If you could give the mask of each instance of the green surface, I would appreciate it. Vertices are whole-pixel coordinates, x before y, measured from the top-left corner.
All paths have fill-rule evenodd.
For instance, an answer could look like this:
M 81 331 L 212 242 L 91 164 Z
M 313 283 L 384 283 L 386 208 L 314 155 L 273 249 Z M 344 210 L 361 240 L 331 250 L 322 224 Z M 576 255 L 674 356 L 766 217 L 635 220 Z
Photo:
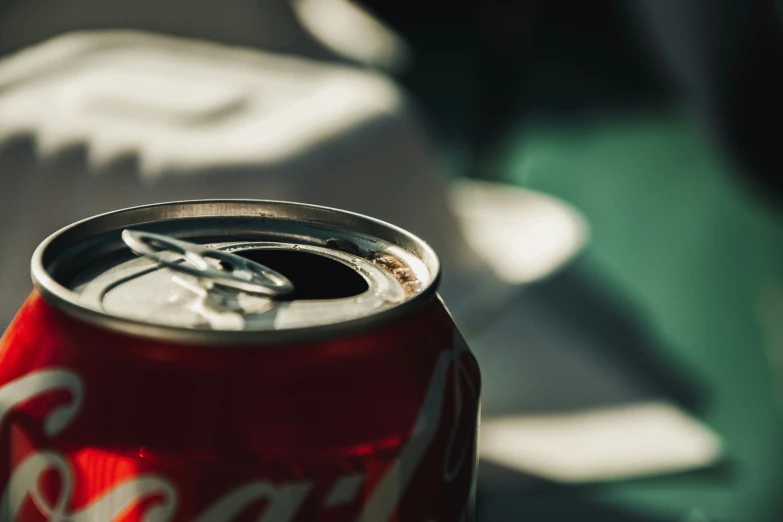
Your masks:
M 692 473 L 680 476 L 601 486 L 594 493 L 597 500 L 644 513 L 658 513 L 679 520 L 734 520 L 743 522 L 783 520 L 783 420 L 780 397 L 782 372 L 776 373 L 770 360 L 776 350 L 783 356 L 783 226 L 771 209 L 762 205 L 721 159 L 698 126 L 682 115 L 651 116 L 643 114 L 578 124 L 531 124 L 511 135 L 485 170 L 503 180 L 558 196 L 578 207 L 591 223 L 591 241 L 582 263 L 609 281 L 610 291 L 634 303 L 655 336 L 665 341 L 669 357 L 691 367 L 705 383 L 706 406 L 698 414 L 724 438 L 729 464 L 723 472 Z

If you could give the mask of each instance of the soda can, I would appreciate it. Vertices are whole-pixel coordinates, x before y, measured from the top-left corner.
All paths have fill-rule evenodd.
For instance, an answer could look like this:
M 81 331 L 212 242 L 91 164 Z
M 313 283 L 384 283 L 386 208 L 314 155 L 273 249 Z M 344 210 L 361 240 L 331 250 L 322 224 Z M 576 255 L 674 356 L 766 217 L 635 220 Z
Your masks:
M 479 368 L 438 295 L 440 263 L 429 245 L 403 230 L 368 217 L 323 207 L 269 201 L 213 200 L 159 204 L 117 211 L 78 222 L 52 235 L 37 248 L 32 261 L 34 289 L 0 342 L 0 521 L 147 522 L 337 522 L 460 522 L 473 520 L 480 383 Z

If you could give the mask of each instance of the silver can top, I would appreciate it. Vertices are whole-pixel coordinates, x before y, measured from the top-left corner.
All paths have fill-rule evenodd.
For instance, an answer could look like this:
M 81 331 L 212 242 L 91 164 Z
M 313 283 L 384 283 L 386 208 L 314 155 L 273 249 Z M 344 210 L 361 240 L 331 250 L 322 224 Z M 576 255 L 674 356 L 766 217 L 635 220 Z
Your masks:
M 169 203 L 131 208 L 93 217 L 62 229 L 43 242 L 32 257 L 33 282 L 48 302 L 81 320 L 133 335 L 198 344 L 268 344 L 339 336 L 393 319 L 434 298 L 441 268 L 435 254 L 424 241 L 392 225 L 352 213 L 322 207 L 282 202 L 239 200 L 213 200 Z

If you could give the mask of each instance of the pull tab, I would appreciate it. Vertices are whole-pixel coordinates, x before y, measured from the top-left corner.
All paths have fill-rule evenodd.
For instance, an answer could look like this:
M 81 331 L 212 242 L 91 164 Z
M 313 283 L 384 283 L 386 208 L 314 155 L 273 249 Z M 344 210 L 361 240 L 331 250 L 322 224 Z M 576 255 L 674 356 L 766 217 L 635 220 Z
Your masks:
M 196 244 L 157 234 L 125 229 L 122 233 L 122 240 L 138 255 L 147 257 L 174 270 L 207 280 L 210 284 L 274 298 L 282 297 L 293 292 L 293 284 L 283 275 L 261 264 L 227 252 L 206 248 Z M 185 262 L 162 255 L 171 252 L 181 255 Z M 214 260 L 219 263 L 211 263 L 207 260 Z

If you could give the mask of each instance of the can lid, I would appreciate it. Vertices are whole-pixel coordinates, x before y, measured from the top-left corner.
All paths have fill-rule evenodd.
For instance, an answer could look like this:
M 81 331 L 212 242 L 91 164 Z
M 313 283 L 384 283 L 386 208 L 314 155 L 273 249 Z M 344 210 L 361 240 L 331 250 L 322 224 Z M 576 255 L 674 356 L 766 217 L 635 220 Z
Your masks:
M 200 344 L 259 344 L 289 342 L 342 335 L 397 317 L 434 297 L 439 277 L 439 263 L 433 251 L 421 240 L 397 227 L 363 216 L 323 207 L 270 201 L 218 200 L 169 203 L 122 210 L 83 220 L 52 235 L 38 247 L 31 262 L 34 284 L 49 302 L 82 320 L 133 335 Z

